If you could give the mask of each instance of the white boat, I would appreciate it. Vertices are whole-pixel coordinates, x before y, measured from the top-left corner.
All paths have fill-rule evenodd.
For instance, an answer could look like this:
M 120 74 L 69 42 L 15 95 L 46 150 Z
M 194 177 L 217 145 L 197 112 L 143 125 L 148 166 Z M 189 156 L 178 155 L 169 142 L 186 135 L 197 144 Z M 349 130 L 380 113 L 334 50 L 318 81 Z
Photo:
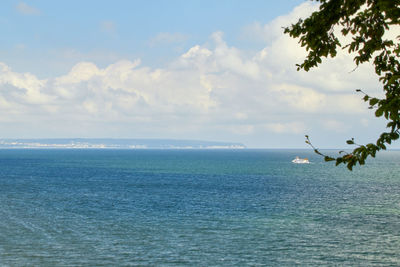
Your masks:
M 310 163 L 308 159 L 309 158 L 299 158 L 297 155 L 296 158 L 292 160 L 293 163 L 300 164 L 308 164 Z

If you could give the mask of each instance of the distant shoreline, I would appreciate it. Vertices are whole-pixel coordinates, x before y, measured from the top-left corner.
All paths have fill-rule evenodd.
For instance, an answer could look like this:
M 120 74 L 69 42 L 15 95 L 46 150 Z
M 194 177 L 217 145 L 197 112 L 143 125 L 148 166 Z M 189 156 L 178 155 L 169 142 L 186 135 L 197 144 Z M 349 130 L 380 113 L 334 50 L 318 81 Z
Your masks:
M 100 138 L 70 138 L 72 139 L 65 138 L 53 139 L 0 139 L 0 149 L 244 149 L 247 147 L 241 143 L 223 142 L 212 141 L 192 140 L 157 139 L 122 139 Z

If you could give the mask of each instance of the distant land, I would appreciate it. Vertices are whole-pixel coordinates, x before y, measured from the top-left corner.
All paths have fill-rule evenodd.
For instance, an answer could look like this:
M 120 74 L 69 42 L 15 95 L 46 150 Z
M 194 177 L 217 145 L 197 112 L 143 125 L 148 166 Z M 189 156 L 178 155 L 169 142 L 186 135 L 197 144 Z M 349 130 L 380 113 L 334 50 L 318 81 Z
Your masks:
M 0 149 L 11 148 L 71 148 L 82 149 L 89 148 L 99 149 L 103 148 L 105 149 L 109 148 L 114 149 L 243 149 L 247 147 L 240 143 L 220 142 L 212 141 L 190 140 L 158 139 L 122 139 L 100 138 L 72 138 L 70 139 L 58 138 L 52 139 L 0 139 Z

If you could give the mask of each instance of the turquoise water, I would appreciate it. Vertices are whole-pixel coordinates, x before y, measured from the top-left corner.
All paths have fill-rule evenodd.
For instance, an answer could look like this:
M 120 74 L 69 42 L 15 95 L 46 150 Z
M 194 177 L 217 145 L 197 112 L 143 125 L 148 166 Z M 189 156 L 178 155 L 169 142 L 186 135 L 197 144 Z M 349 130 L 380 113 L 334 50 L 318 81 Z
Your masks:
M 318 266 L 322 265 L 341 266 L 400 266 L 400 151 L 384 152 L 365 166 L 350 172 L 343 167 L 334 167 L 309 151 L 280 150 L 66 150 L 0 150 L 0 266 L 277 266 Z M 312 164 L 292 164 L 291 160 L 297 155 L 310 158 Z

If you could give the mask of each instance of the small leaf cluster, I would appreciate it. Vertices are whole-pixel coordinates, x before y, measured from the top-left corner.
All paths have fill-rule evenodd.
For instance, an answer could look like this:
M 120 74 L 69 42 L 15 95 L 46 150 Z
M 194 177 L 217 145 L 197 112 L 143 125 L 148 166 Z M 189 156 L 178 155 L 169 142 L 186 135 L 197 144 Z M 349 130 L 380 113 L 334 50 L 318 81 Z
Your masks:
M 366 62 L 371 62 L 374 66 L 376 75 L 378 75 L 384 94 L 384 98 L 371 97 L 360 89 L 355 90 L 364 94 L 363 100 L 368 103 L 370 109 L 375 109 L 375 117 L 383 117 L 387 122 L 387 130 L 380 135 L 375 142 L 364 145 L 355 144 L 354 139 L 347 140 L 347 144 L 357 146 L 351 153 L 341 152 L 339 156 L 335 158 L 323 155 L 315 148 L 316 153 L 324 156 L 326 161 L 336 160 L 336 164 L 346 164 L 350 170 L 357 164 L 363 165 L 368 156 L 374 157 L 378 151 L 386 149 L 386 145 L 391 143 L 399 138 L 400 130 L 400 51 L 399 36 L 393 39 L 387 39 L 384 34 L 394 26 L 400 26 L 400 0 L 315 0 L 320 3 L 319 10 L 313 13 L 306 19 L 300 19 L 297 23 L 285 28 L 284 32 L 295 38 L 299 38 L 300 45 L 306 48 L 308 54 L 303 63 L 297 65 L 298 69 L 308 71 L 314 67 L 318 67 L 324 57 L 336 57 L 338 48 L 345 49 L 352 56 L 356 66 Z M 351 37 L 351 41 L 345 44 L 341 44 L 336 34 L 338 27 L 341 35 Z M 310 143 L 308 136 L 306 136 L 306 143 Z

